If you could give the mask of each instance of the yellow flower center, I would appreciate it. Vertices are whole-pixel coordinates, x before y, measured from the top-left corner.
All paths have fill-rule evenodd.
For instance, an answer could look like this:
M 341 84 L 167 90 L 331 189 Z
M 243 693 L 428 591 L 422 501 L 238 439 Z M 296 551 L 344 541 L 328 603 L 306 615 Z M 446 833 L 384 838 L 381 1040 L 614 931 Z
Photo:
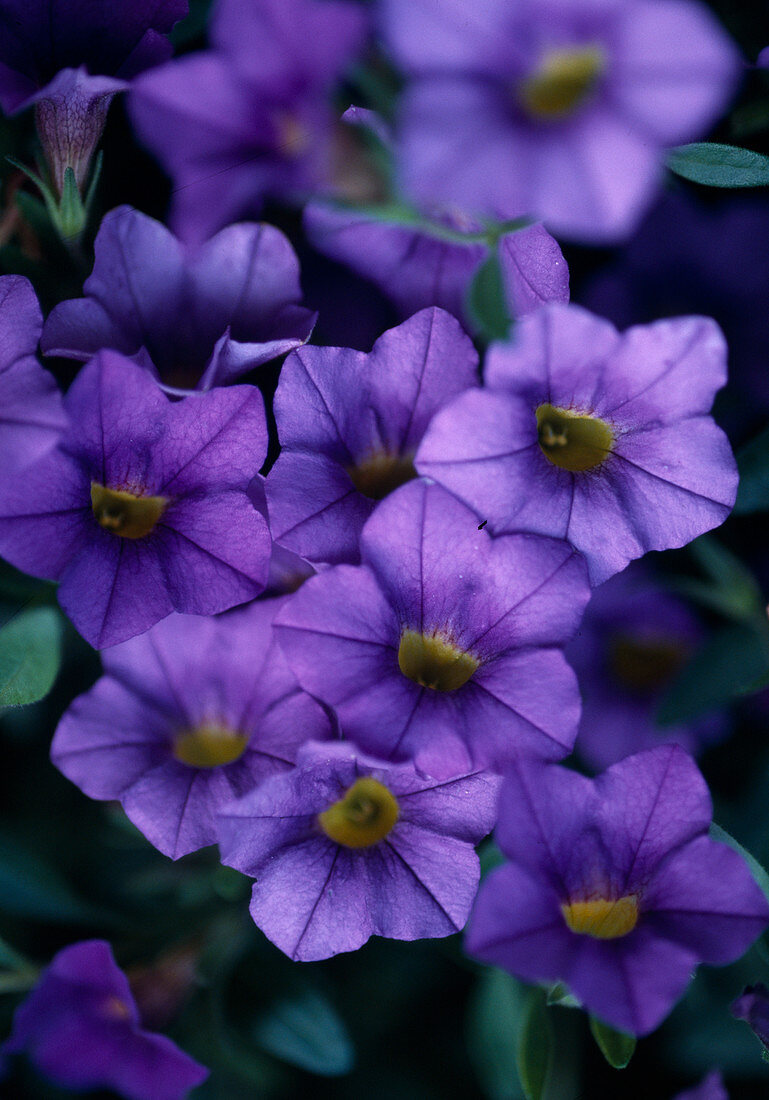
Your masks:
M 638 694 L 649 695 L 666 686 L 682 666 L 687 656 L 687 647 L 668 639 L 662 638 L 639 639 L 620 635 L 614 638 L 609 649 L 610 667 L 621 685 Z
M 544 121 L 560 121 L 574 114 L 590 97 L 606 68 L 606 54 L 600 46 L 592 45 L 568 49 L 551 49 L 545 53 L 537 70 L 521 82 L 517 89 L 519 101 L 526 113 L 534 119 Z
M 213 724 L 206 724 L 194 728 L 181 731 L 174 740 L 173 754 L 178 761 L 196 768 L 212 768 L 232 763 L 242 755 L 248 743 L 249 737 L 224 726 Z
M 111 1019 L 123 1020 L 131 1018 L 131 1010 L 127 1003 L 121 998 L 116 995 L 109 995 L 103 1003 L 102 1008 L 103 1014 Z
M 398 802 L 390 790 L 373 777 L 361 777 L 347 790 L 342 798 L 318 815 L 318 821 L 325 834 L 332 840 L 348 848 L 357 849 L 371 847 L 385 838 L 397 822 L 399 815 Z
M 428 635 L 412 630 L 405 630 L 401 637 L 398 654 L 398 661 L 401 673 L 423 687 L 445 692 L 457 690 L 467 683 L 481 663 L 471 654 L 460 649 L 437 634 Z
M 413 464 L 413 456 L 379 452 L 374 453 L 355 465 L 347 468 L 347 472 L 359 493 L 373 500 L 381 500 L 398 488 L 418 476 Z
M 575 901 L 561 905 L 561 910 L 568 927 L 575 933 L 587 935 L 600 939 L 613 939 L 628 935 L 635 927 L 639 918 L 638 900 L 635 895 L 627 895 L 616 899 L 600 898 L 581 901 Z
M 614 433 L 606 422 L 598 418 L 546 404 L 537 407 L 536 414 L 539 445 L 544 455 L 552 464 L 572 472 L 580 472 L 598 467 L 611 452 L 614 442 Z
M 169 499 L 161 496 L 142 496 L 127 491 L 111 489 L 96 482 L 91 482 L 91 501 L 93 513 L 98 523 L 105 529 L 123 538 L 138 539 L 145 537 L 151 533 L 167 506 Z

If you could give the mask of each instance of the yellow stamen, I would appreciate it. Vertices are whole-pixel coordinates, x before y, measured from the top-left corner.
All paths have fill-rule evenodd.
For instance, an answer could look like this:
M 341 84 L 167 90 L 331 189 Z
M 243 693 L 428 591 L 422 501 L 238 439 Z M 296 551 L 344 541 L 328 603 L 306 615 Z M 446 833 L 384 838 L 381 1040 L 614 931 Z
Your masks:
M 688 650 L 683 643 L 664 638 L 636 638 L 620 635 L 612 640 L 609 648 L 610 666 L 615 676 L 622 686 L 637 693 L 647 695 L 659 690 L 668 684 L 684 663 Z
M 613 939 L 627 935 L 635 928 L 639 915 L 638 900 L 635 895 L 627 895 L 617 899 L 599 898 L 590 900 L 576 901 L 561 905 L 561 910 L 567 925 L 573 932 L 587 935 L 600 939 Z
M 611 453 L 614 443 L 614 434 L 610 426 L 599 418 L 546 404 L 541 404 L 536 411 L 539 445 L 544 455 L 552 464 L 572 472 L 580 472 L 598 467 Z
M 401 637 L 398 654 L 398 662 L 402 674 L 424 687 L 446 692 L 457 690 L 467 683 L 481 663 L 471 654 L 460 649 L 437 634 L 428 635 L 412 630 L 405 630 Z
M 209 724 L 181 731 L 175 739 L 173 747 L 173 756 L 182 763 L 198 768 L 212 768 L 232 763 L 242 755 L 248 743 L 247 736 L 221 725 Z
M 600 46 L 593 45 L 568 49 L 552 49 L 545 54 L 537 70 L 518 86 L 519 101 L 528 115 L 536 119 L 546 121 L 559 121 L 572 115 L 585 103 L 595 88 L 606 67 L 606 54 Z
M 318 815 L 319 824 L 327 836 L 337 843 L 349 848 L 358 849 L 370 847 L 382 840 L 389 834 L 399 818 L 399 808 L 397 800 L 389 789 L 373 777 L 361 777 L 347 790 L 342 798 Z
M 131 539 L 137 539 L 145 537 L 151 533 L 169 503 L 168 498 L 160 496 L 142 496 L 123 490 L 110 489 L 96 482 L 91 482 L 91 500 L 93 513 L 98 523 L 105 529 L 118 536 Z
M 347 468 L 347 472 L 358 492 L 371 499 L 380 500 L 417 476 L 413 463 L 413 455 L 404 455 L 379 452 L 374 453 L 355 465 Z

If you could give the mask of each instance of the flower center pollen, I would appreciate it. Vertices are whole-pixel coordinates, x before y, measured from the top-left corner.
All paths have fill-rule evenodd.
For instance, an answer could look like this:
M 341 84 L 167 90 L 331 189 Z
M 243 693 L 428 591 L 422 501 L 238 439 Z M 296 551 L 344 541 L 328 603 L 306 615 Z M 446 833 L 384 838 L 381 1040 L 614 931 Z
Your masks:
M 669 683 L 682 666 L 688 654 L 688 647 L 667 638 L 636 638 L 618 634 L 610 643 L 609 652 L 610 666 L 617 680 L 625 688 L 639 695 L 647 696 L 659 691 Z
M 240 758 L 248 743 L 248 737 L 227 727 L 214 724 L 208 724 L 189 729 L 182 730 L 176 737 L 173 746 L 173 755 L 180 762 L 196 768 L 213 768 L 231 763 Z
M 151 533 L 168 505 L 168 498 L 160 496 L 142 496 L 127 491 L 111 489 L 96 482 L 91 482 L 91 501 L 93 513 L 98 523 L 106 530 L 123 538 L 138 539 L 145 537 Z
M 355 465 L 347 468 L 347 472 L 355 487 L 362 495 L 374 500 L 382 500 L 396 489 L 417 477 L 412 455 L 403 455 L 377 451 Z
M 616 899 L 601 898 L 571 902 L 560 905 L 567 926 L 574 932 L 600 939 L 615 939 L 629 934 L 636 926 L 639 914 L 637 895 L 627 895 Z
M 545 404 L 537 407 L 536 414 L 539 446 L 545 456 L 552 464 L 572 472 L 582 472 L 599 466 L 612 451 L 614 440 L 613 431 L 606 422 L 598 418 Z
M 424 687 L 447 692 L 457 690 L 469 681 L 481 663 L 471 654 L 460 649 L 437 634 L 428 635 L 412 630 L 405 630 L 401 637 L 398 654 L 399 667 L 404 676 Z
M 343 797 L 317 816 L 319 823 L 325 834 L 332 840 L 346 847 L 356 849 L 371 847 L 385 838 L 397 822 L 399 815 L 399 804 L 389 789 L 373 777 L 361 777 L 346 791 Z
M 545 53 L 538 68 L 518 85 L 518 99 L 527 115 L 537 120 L 548 121 L 560 121 L 574 114 L 587 100 L 595 88 L 606 67 L 606 54 L 600 46 L 592 45 L 568 49 L 551 49 Z

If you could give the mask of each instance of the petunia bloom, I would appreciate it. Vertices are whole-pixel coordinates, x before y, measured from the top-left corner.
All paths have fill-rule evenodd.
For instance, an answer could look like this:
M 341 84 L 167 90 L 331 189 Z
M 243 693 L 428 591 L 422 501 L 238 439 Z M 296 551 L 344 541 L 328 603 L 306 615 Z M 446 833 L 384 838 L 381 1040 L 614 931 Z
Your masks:
M 559 245 L 539 223 L 502 234 L 493 252 L 480 224 L 454 210 L 439 216 L 400 222 L 396 213 L 393 222 L 366 212 L 315 201 L 305 207 L 304 226 L 310 240 L 319 251 L 346 264 L 373 283 L 391 298 L 404 318 L 428 306 L 439 306 L 472 325 L 467 303 L 470 286 L 481 265 L 495 253 L 498 257 L 507 309 L 511 317 L 519 318 L 549 300 L 569 301 L 569 271 Z
M 310 738 L 321 740 L 332 734 L 329 718 L 317 702 L 300 690 L 272 637 L 271 620 L 280 601 L 260 601 L 216 618 L 171 615 L 142 635 L 109 649 L 103 656 L 105 674 L 90 691 L 73 702 L 60 721 L 50 750 L 53 763 L 91 798 L 120 800 L 128 817 L 159 850 L 173 859 L 216 841 L 216 809 L 247 792 L 274 773 L 291 767 L 297 748 Z
M 16 275 L 0 276 L 0 453 L 7 472 L 38 459 L 54 446 L 67 423 L 61 395 L 52 376 L 40 366 L 35 356 L 42 325 L 42 317 L 34 290 L 27 279 Z
M 769 1051 L 769 989 L 761 982 L 744 989 L 743 993 L 730 1005 L 730 1012 L 735 1018 L 746 1022 L 767 1051 Z
M 215 6 L 209 31 L 213 49 L 181 58 L 142 77 L 133 88 L 130 105 L 135 127 L 175 180 L 171 225 L 189 243 L 199 243 L 230 222 L 257 214 L 268 195 L 283 201 L 301 201 L 310 193 L 329 187 L 334 169 L 333 132 L 336 120 L 329 98 L 333 87 L 362 45 L 366 21 L 364 11 L 356 4 L 326 0 L 224 0 Z
M 188 11 L 188 0 L 133 0 L 128 4 L 103 0 L 0 0 L 0 103 L 6 112 L 15 112 L 35 103 L 37 127 L 56 193 L 61 195 L 66 168 L 72 168 L 79 189 L 85 183 L 92 155 L 100 137 L 113 94 L 126 88 L 131 77 L 171 56 L 171 45 L 166 35 Z
M 94 271 L 84 284 L 85 298 L 59 303 L 48 317 L 43 331 L 42 348 L 45 353 L 86 360 L 103 348 L 112 348 L 146 365 L 169 387 L 206 389 L 235 380 L 240 375 L 301 345 L 309 336 L 315 317 L 300 305 L 299 264 L 288 239 L 280 231 L 266 224 L 231 225 L 192 254 L 160 223 L 125 205 L 105 215 L 96 238 Z
M 11 1036 L 0 1048 L 0 1054 L 25 1053 L 37 1069 L 56 1084 L 72 1090 L 111 1089 L 127 1100 L 182 1100 L 208 1076 L 208 1070 L 183 1052 L 167 1037 L 144 1030 L 126 976 L 117 966 L 109 944 L 101 939 L 73 944 L 58 952 L 35 988 L 16 1012 Z
M 740 957 L 769 923 L 769 904 L 737 852 L 707 835 L 713 811 L 706 784 L 691 758 L 677 745 L 659 747 L 624 759 L 593 780 L 562 768 L 522 759 L 512 765 L 501 792 L 496 842 L 510 861 L 492 872 L 482 886 L 468 929 L 466 948 L 471 955 L 532 982 L 564 981 L 588 1010 L 612 1026 L 630 1034 L 644 1035 L 658 1026 L 687 987 L 696 963 L 726 964 Z
M 724 1085 L 721 1073 L 717 1070 L 713 1070 L 703 1079 L 699 1085 L 677 1094 L 672 1100 L 729 1100 L 728 1094 Z
M 362 566 L 337 565 L 308 580 L 282 607 L 275 620 L 276 633 L 301 686 L 336 709 L 343 735 L 383 759 L 414 759 L 418 768 L 438 778 L 477 767 L 501 768 L 518 749 L 550 760 L 564 757 L 572 748 L 580 708 L 575 678 L 561 650 L 576 628 L 589 593 L 583 560 L 563 541 L 522 534 L 492 540 L 469 509 L 436 486 L 418 480 L 404 486 L 383 501 L 362 530 Z
M 656 720 L 657 711 L 673 681 L 704 639 L 704 629 L 680 598 L 662 588 L 637 562 L 600 586 L 594 592 L 574 640 L 566 647 L 566 656 L 579 678 L 583 705 L 576 750 L 592 767 L 602 769 L 633 753 L 667 742 L 678 743 L 694 756 L 724 735 L 729 727 L 723 714 L 712 713 L 682 724 L 661 727 Z
M 24 478 L 0 477 L 0 554 L 17 567 L 36 576 L 60 581 L 59 602 L 83 636 L 98 649 L 136 636 L 175 610 L 193 614 L 213 614 L 258 596 L 266 584 L 271 542 L 265 520 L 251 503 L 245 490 L 266 456 L 267 434 L 263 401 L 256 387 L 229 387 L 171 402 L 147 371 L 114 352 L 102 352 L 83 368 L 64 399 L 71 423 L 57 448 L 24 471 Z
M 294 960 L 312 961 L 359 948 L 372 934 L 406 940 L 449 935 L 463 928 L 478 886 L 480 871 L 474 845 L 493 828 L 498 779 L 485 772 L 455 775 L 440 782 L 418 774 L 410 764 L 393 765 L 364 755 L 348 744 L 322 745 L 310 743 L 299 752 L 295 770 L 271 779 L 220 813 L 220 844 L 223 861 L 255 878 L 250 915 L 270 940 Z
M 468 12 L 465 0 L 387 0 L 382 4 L 384 31 L 395 59 L 412 78 L 401 101 L 397 128 L 402 192 L 422 205 L 455 204 L 468 212 L 508 218 L 527 214 L 540 218 L 554 234 L 595 243 L 627 237 L 654 196 L 661 174 L 665 147 L 698 138 L 719 118 L 736 86 L 740 67 L 738 51 L 703 4 L 673 0 L 480 0 Z
M 726 381 L 726 345 L 718 326 L 708 318 L 684 317 L 631 328 L 620 335 L 612 325 L 578 307 L 552 303 L 523 319 L 516 328 L 514 342 L 492 345 L 486 362 L 485 389 L 462 395 L 434 417 L 414 461 L 419 472 L 436 480 L 473 507 L 495 533 L 526 529 L 569 540 L 587 559 L 591 583 L 597 585 L 647 551 L 679 547 L 723 522 L 735 502 L 738 474 L 728 440 L 708 414 L 715 393 Z
M 283 451 L 264 482 L 273 538 L 282 545 L 314 562 L 358 561 L 360 531 L 380 500 L 416 475 L 412 460 L 432 416 L 452 397 L 477 384 L 478 354 L 456 320 L 441 309 L 426 309 L 380 337 L 369 355 L 346 348 L 306 347 L 292 354 L 284 363 L 273 406 Z

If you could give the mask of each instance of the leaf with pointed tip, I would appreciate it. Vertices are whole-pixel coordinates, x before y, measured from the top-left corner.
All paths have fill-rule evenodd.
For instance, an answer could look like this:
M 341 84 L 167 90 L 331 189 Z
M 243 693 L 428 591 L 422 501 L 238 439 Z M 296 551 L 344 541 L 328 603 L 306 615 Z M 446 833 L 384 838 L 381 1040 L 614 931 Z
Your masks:
M 591 1015 L 589 1019 L 591 1033 L 609 1065 L 616 1069 L 624 1069 L 628 1064 L 635 1050 L 637 1041 L 635 1037 L 616 1030 L 605 1024 Z

